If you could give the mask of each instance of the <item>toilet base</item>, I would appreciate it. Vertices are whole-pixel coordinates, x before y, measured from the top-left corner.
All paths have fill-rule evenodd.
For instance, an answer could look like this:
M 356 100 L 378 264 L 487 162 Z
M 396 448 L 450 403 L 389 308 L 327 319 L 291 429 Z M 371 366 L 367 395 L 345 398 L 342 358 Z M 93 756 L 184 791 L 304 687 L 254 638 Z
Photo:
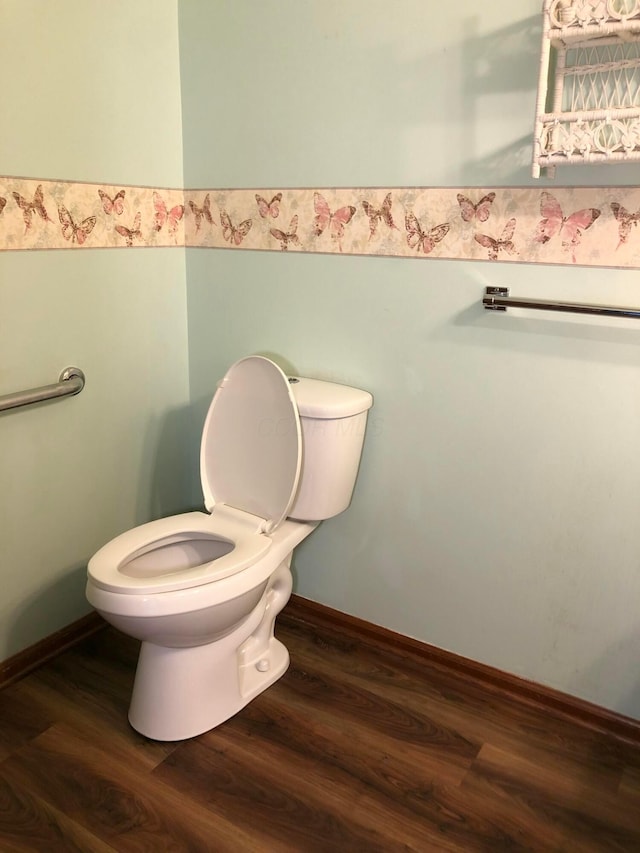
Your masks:
M 291 593 L 291 575 L 287 559 L 275 572 L 261 601 L 245 620 L 225 637 L 214 642 L 194 647 L 180 648 L 166 647 L 142 641 L 129 711 L 129 721 L 133 728 L 148 738 L 161 741 L 177 741 L 197 736 L 219 725 L 234 715 L 284 674 L 289 666 L 289 654 L 286 648 L 273 634 L 276 616 L 285 605 Z
M 244 701 L 242 707 L 262 692 L 281 677 L 288 668 L 290 660 L 287 648 L 277 638 L 272 637 L 269 642 L 269 648 L 259 661 L 242 665 L 240 669 L 240 676 L 241 692 Z M 267 664 L 266 669 L 262 668 Z
M 129 722 L 136 731 L 153 740 L 174 741 L 192 738 L 214 728 L 232 717 L 257 696 L 285 674 L 289 664 L 289 652 L 278 639 L 272 638 L 268 655 L 270 665 L 268 671 L 260 672 L 254 664 L 238 668 L 236 661 L 222 673 L 219 668 L 214 681 L 197 686 L 184 684 L 169 691 L 149 690 L 149 685 L 176 683 L 173 677 L 176 672 L 187 672 L 194 660 L 193 652 L 202 649 L 162 649 L 158 647 L 142 648 L 135 689 L 129 712 Z M 189 660 L 184 661 L 184 652 L 190 652 Z

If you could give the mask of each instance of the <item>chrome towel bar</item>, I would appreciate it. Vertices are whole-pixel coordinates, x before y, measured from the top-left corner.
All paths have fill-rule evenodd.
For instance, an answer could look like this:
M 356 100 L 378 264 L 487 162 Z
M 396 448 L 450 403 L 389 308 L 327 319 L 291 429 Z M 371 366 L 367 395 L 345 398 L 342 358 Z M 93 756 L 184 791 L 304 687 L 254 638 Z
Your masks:
M 605 316 L 640 318 L 640 308 L 631 308 L 593 304 L 573 303 L 534 299 L 526 299 L 509 296 L 509 289 L 500 287 L 487 287 L 482 301 L 485 309 L 497 311 L 504 311 L 509 307 L 528 308 L 532 309 Z
M 74 367 L 68 367 L 60 374 L 58 383 L 52 384 L 16 393 L 0 396 L 0 411 L 19 407 L 59 397 L 75 395 L 81 392 L 85 384 L 85 375 L 81 369 Z

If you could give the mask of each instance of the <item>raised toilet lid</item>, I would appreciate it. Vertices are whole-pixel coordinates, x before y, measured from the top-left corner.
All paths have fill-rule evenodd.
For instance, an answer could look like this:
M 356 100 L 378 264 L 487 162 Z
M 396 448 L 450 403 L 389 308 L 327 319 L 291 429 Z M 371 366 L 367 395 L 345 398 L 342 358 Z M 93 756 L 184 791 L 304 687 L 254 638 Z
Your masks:
M 210 513 L 218 502 L 265 519 L 265 533 L 274 530 L 286 517 L 296 493 L 301 466 L 302 447 L 300 418 L 291 387 L 285 374 L 274 362 L 262 356 L 248 356 L 232 365 L 219 385 L 209 409 L 202 433 L 200 463 L 201 479 L 206 508 Z

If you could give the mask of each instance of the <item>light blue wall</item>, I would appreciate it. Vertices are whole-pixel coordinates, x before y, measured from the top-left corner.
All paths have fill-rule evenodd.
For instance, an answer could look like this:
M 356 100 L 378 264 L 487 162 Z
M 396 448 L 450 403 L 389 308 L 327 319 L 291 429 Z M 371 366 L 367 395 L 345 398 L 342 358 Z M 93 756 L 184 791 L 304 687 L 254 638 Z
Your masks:
M 63 368 L 74 363 L 86 372 L 87 386 L 78 397 L 0 414 L 0 661 L 76 620 L 90 609 L 84 598 L 85 563 L 94 551 L 112 536 L 136 524 L 187 507 L 193 490 L 184 472 L 191 466 L 192 431 L 189 419 L 185 271 L 184 250 L 0 252 L 0 394 L 54 382 Z M 7 0 L 0 11 L 4 75 L 0 96 L 0 159 L 2 174 L 101 182 L 183 186 L 177 11 L 175 2 L 113 0 L 107 4 L 79 1 Z
M 193 250 L 183 251 L 30 252 L 0 254 L 0 394 L 54 380 L 60 369 L 74 362 L 87 371 L 87 387 L 78 398 L 0 415 L 0 581 L 0 660 L 84 614 L 83 578 L 87 559 L 109 537 L 136 524 L 197 502 L 197 433 L 216 380 L 233 360 L 249 352 L 267 352 L 290 370 L 365 387 L 376 396 L 356 496 L 349 512 L 325 524 L 298 551 L 295 568 L 298 593 L 407 634 L 640 717 L 639 635 L 640 463 L 634 447 L 640 430 L 639 334 L 631 323 L 483 313 L 478 304 L 485 284 L 506 285 L 523 294 L 637 304 L 638 272 L 370 258 Z M 468 0 L 445 10 L 419 0 L 301 3 L 297 0 L 183 0 L 174 2 L 112 0 L 111 4 L 7 0 L 0 11 L 4 66 L 12 71 L 0 93 L 2 173 L 21 176 L 168 186 L 378 186 L 527 184 L 539 36 L 539 0 L 493 2 L 488 9 Z M 635 168 L 563 170 L 556 183 L 603 185 L 637 182 Z
M 480 5 L 474 0 L 458 0 L 451 8 L 420 0 L 364 0 L 305 2 L 293 0 L 217 0 L 180 0 L 180 23 L 185 182 L 188 187 L 490 186 L 530 184 L 531 143 L 541 39 L 541 0 L 496 0 Z M 583 185 L 637 183 L 637 166 L 617 166 L 602 170 L 582 166 L 563 170 L 556 183 Z
M 485 285 L 503 285 L 525 295 L 597 302 L 638 303 L 638 272 L 499 264 L 192 250 L 187 255 L 191 397 L 201 415 L 220 375 L 233 360 L 250 352 L 272 353 L 288 370 L 365 387 L 376 397 L 355 497 L 349 512 L 323 525 L 296 553 L 296 589 L 300 594 L 445 648 L 640 718 L 640 676 L 637 663 L 640 587 L 640 458 L 635 450 L 640 428 L 640 338 L 631 321 L 608 322 L 529 314 L 489 315 L 478 306 Z M 223 0 L 215 4 L 185 0 L 180 6 L 181 71 L 186 185 L 193 187 L 379 186 L 528 184 L 540 30 L 538 0 L 456 3 L 443 8 L 420 0 L 301 3 L 296 0 Z M 636 168 L 564 169 L 556 183 L 605 184 L 637 182 Z

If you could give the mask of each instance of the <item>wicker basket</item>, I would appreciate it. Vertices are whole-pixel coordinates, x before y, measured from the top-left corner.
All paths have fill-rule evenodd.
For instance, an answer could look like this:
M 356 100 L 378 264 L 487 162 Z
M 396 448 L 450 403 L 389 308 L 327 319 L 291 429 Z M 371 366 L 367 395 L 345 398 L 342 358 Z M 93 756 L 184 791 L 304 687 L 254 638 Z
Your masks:
M 640 0 L 545 0 L 541 60 L 534 139 L 533 176 L 539 177 L 541 167 L 552 167 L 561 163 L 601 163 L 640 160 Z

